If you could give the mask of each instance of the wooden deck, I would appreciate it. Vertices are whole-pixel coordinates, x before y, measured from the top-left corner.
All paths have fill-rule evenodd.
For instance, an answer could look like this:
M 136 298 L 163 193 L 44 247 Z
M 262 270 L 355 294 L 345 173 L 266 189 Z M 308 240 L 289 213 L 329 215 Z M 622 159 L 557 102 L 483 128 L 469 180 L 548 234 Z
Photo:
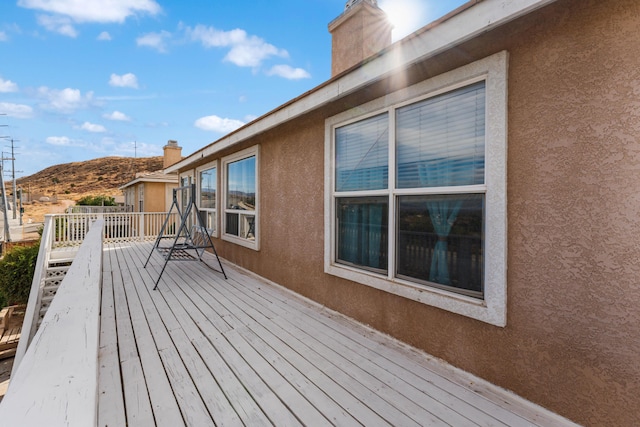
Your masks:
M 105 245 L 101 321 L 98 426 L 182 426 L 234 425 L 259 426 L 391 425 L 400 426 L 483 426 L 572 425 L 563 419 L 364 326 L 226 264 L 228 281 L 199 262 L 169 262 L 156 292 L 151 290 L 164 261 L 159 254 L 154 254 L 147 269 L 142 268 L 152 244 L 122 244 Z

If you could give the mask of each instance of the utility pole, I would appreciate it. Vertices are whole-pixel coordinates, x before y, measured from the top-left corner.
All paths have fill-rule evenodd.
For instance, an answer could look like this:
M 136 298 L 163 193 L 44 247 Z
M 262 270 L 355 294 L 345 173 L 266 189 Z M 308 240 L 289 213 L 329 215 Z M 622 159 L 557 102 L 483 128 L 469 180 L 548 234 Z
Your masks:
M 2 152 L 0 156 L 0 175 L 1 197 L 2 210 L 4 215 L 4 242 L 11 242 L 10 232 L 9 221 L 7 210 L 6 185 L 5 185 L 3 176 L 4 172 L 4 153 Z M 9 136 L 0 136 L 0 139 L 4 139 L 9 138 Z M 6 116 L 6 113 L 0 113 L 0 116 Z M 7 124 L 2 124 L 0 127 L 7 127 Z
M 11 142 L 11 150 L 12 170 L 13 192 L 13 219 L 17 219 L 17 190 L 15 174 L 15 165 L 14 144 L 14 140 L 12 137 Z
M 4 170 L 3 166 L 4 162 L 4 155 L 2 152 L 2 160 L 0 164 L 0 186 L 2 190 L 1 198 L 2 209 L 4 217 L 4 242 L 11 242 L 9 222 L 7 207 L 6 187 L 4 181 L 3 174 L 4 176 Z
M 11 158 L 5 158 L 3 154 L 2 160 L 12 160 L 12 172 L 13 200 L 13 219 L 17 219 L 17 188 L 15 174 L 15 163 L 14 146 L 14 142 L 18 142 L 20 140 L 14 140 L 13 138 L 6 136 L 2 136 L 0 138 L 9 139 L 11 143 Z

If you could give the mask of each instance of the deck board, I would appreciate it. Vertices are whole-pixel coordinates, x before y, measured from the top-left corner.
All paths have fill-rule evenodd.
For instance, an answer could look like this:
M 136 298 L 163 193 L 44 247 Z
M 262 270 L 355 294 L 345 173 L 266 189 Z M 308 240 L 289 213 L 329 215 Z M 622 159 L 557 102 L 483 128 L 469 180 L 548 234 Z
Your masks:
M 143 268 L 152 246 L 148 243 L 115 243 L 107 245 L 105 252 L 100 353 L 100 378 L 99 425 L 124 425 L 123 416 L 129 425 L 247 425 L 310 425 L 427 425 L 482 426 L 561 425 L 564 420 L 502 390 L 481 381 L 423 353 L 244 271 L 225 264 L 228 280 L 201 263 L 192 261 L 169 261 L 156 291 L 152 289 L 165 260 L 153 253 L 147 268 Z
M 119 365 L 113 287 L 111 271 L 111 262 L 110 251 L 104 251 L 103 256 L 103 278 L 101 304 L 99 362 L 98 426 L 119 425 L 125 425 L 126 419 Z
M 372 385 L 383 394 L 388 396 L 390 402 L 396 402 L 405 413 L 414 415 L 414 419 L 422 421 L 429 420 L 428 416 L 434 416 L 451 425 L 468 425 L 473 420 L 472 425 L 505 425 L 462 400 L 454 397 L 433 386 L 430 382 L 416 381 L 415 372 L 398 370 L 393 362 L 343 336 L 340 332 L 314 319 L 314 311 L 310 310 L 305 316 L 304 306 L 298 305 L 294 311 L 284 302 L 278 304 L 278 297 L 269 299 L 270 309 L 278 311 L 279 316 L 274 317 L 274 322 L 292 333 L 302 335 L 300 339 L 314 351 L 319 352 L 339 365 L 346 372 L 364 377 L 371 376 L 384 382 L 384 385 Z M 251 292 L 257 298 L 256 307 L 264 307 L 262 295 L 254 293 L 246 287 L 239 288 L 243 294 L 245 300 L 251 300 Z M 416 408 L 417 404 L 428 406 L 430 414 L 424 412 L 423 408 Z M 400 396 L 392 396 L 396 390 L 405 395 L 406 401 Z M 331 348 L 322 344 L 327 341 L 333 342 Z M 440 422 L 432 418 L 433 425 Z M 524 422 L 521 417 L 514 421 Z M 249 279 L 244 277 L 241 281 L 245 282 Z M 425 385 L 428 390 L 421 390 Z

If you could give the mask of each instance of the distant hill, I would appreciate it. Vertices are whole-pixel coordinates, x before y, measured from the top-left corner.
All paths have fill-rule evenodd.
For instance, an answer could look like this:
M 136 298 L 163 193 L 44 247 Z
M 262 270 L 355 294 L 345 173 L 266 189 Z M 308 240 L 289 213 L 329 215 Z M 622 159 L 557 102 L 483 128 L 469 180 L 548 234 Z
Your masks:
M 142 158 L 106 157 L 80 162 L 74 162 L 52 166 L 32 175 L 17 179 L 17 185 L 25 190 L 24 201 L 37 200 L 43 196 L 55 196 L 59 199 L 69 199 L 74 200 L 87 195 L 105 195 L 114 196 L 122 194 L 118 188 L 133 179 L 136 173 L 161 170 L 163 166 L 163 156 Z M 9 189 L 11 185 L 10 180 L 5 183 Z

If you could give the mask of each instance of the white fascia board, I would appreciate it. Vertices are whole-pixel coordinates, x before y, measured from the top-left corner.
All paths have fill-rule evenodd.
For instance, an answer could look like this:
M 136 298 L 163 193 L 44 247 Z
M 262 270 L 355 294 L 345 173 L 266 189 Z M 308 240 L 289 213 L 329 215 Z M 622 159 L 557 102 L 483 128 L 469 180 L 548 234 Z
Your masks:
M 175 176 L 163 178 L 159 177 L 140 177 L 133 180 L 118 188 L 120 189 L 124 189 L 131 186 L 136 184 L 145 182 L 168 183 L 178 183 L 178 177 L 176 174 Z
M 556 1 L 557 0 L 484 0 L 421 33 L 420 30 L 400 41 L 393 44 L 379 56 L 361 63 L 358 67 L 333 81 L 312 90 L 306 95 L 283 107 L 279 108 L 233 133 L 218 140 L 164 170 L 168 172 L 174 172 L 185 168 L 198 161 L 265 131 L 355 91 L 375 81 L 425 59 L 434 56 L 487 31 L 491 30 Z

